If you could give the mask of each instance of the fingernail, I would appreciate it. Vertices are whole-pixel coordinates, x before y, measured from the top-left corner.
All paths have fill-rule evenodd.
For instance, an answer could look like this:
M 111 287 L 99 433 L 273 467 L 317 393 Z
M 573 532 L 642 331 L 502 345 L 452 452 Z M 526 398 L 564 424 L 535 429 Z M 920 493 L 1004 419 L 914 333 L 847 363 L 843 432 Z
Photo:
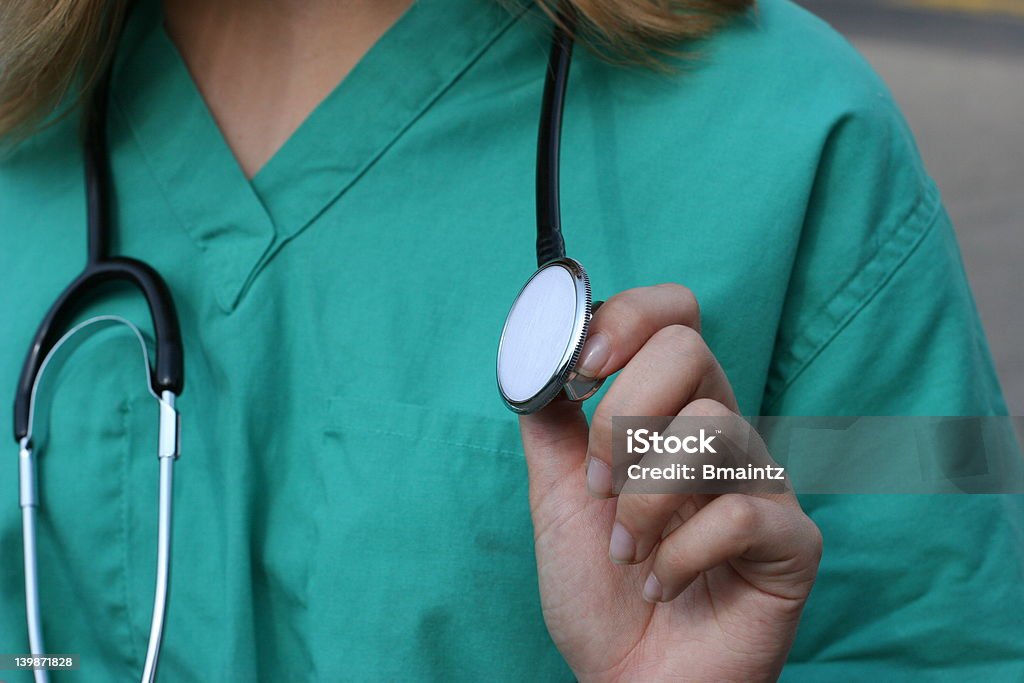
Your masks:
M 653 572 L 648 577 L 643 588 L 643 598 L 648 602 L 661 602 L 663 598 L 663 589 L 659 581 Z
M 576 368 L 577 373 L 586 377 L 595 378 L 608 361 L 611 353 L 611 347 L 608 339 L 603 333 L 597 333 L 588 338 L 585 344 Z
M 588 462 L 586 470 L 587 487 L 590 495 L 600 498 L 611 498 L 613 486 L 612 473 L 610 467 L 602 461 L 593 457 L 588 457 Z
M 635 556 L 636 548 L 635 542 L 633 538 L 630 534 L 620 523 L 616 522 L 612 530 L 609 548 L 609 556 L 612 561 L 620 564 L 633 562 Z

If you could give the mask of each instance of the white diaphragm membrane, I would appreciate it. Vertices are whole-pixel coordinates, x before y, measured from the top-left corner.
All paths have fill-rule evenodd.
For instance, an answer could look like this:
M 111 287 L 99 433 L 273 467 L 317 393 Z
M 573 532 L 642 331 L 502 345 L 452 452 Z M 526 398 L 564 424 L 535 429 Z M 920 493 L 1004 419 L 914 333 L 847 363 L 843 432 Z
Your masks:
M 503 400 L 516 413 L 530 413 L 540 409 L 560 392 L 571 375 L 585 340 L 591 313 L 591 300 L 589 282 L 582 266 L 572 259 L 564 258 L 549 262 L 536 271 L 517 296 L 507 317 L 502 333 L 497 362 L 497 381 Z

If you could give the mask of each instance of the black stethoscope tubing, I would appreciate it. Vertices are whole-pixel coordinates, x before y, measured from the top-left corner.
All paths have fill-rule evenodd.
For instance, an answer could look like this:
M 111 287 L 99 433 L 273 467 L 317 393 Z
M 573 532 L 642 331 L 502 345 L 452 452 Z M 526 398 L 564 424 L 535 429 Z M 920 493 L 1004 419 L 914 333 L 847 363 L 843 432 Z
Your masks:
M 167 390 L 178 396 L 184 387 L 184 356 L 180 325 L 171 293 L 163 278 L 149 265 L 137 259 L 110 256 L 111 184 L 109 161 L 106 144 L 106 114 L 109 80 L 107 74 L 98 85 L 91 102 L 87 117 L 84 159 L 88 238 L 87 261 L 83 270 L 61 293 L 51 306 L 37 329 L 19 378 L 14 407 L 14 439 L 19 442 L 29 434 L 32 391 L 44 360 L 74 319 L 100 285 L 113 281 L 126 282 L 138 289 L 148 304 L 155 336 L 156 357 L 151 372 L 151 387 L 158 393 Z
M 568 14 L 562 14 L 556 19 L 546 74 L 538 133 L 536 169 L 536 214 L 537 230 L 536 251 L 538 268 L 555 259 L 564 258 L 566 254 L 561 228 L 559 184 L 561 130 L 568 79 L 571 64 L 573 44 L 571 19 Z

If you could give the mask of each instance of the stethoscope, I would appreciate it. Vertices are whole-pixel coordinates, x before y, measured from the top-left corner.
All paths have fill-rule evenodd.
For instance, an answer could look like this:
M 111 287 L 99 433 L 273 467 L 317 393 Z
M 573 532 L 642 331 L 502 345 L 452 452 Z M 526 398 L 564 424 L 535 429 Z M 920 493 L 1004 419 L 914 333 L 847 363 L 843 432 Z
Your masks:
M 109 255 L 111 180 L 106 145 L 106 112 L 109 75 L 98 86 L 87 115 L 84 157 L 88 239 L 87 260 L 84 269 L 61 293 L 46 314 L 35 335 L 19 378 L 14 409 L 14 436 L 19 445 L 19 500 L 22 513 L 27 627 L 32 657 L 45 656 L 40 608 L 36 532 L 36 520 L 40 503 L 37 490 L 36 449 L 33 439 L 33 425 L 39 388 L 46 370 L 54 366 L 87 333 L 111 327 L 126 327 L 137 339 L 142 350 L 149 391 L 159 404 L 158 460 L 159 468 L 157 571 L 150 631 L 142 680 L 149 683 L 155 680 L 167 607 L 172 519 L 173 466 L 179 454 L 180 417 L 174 406 L 184 384 L 183 350 L 180 327 L 171 293 L 163 279 L 152 267 L 136 259 Z M 97 316 L 74 325 L 70 324 L 101 286 L 112 281 L 127 282 L 139 291 L 148 304 L 155 336 L 155 360 L 151 365 L 145 338 L 137 326 L 118 316 Z M 46 683 L 49 679 L 46 669 L 34 669 L 36 683 Z
M 158 458 L 159 472 L 157 564 L 152 615 L 142 682 L 151 683 L 156 677 L 168 604 L 172 521 L 173 466 L 179 455 L 180 416 L 174 405 L 184 386 L 184 360 L 179 321 L 169 288 L 154 268 L 137 259 L 109 255 L 111 181 L 106 137 L 109 71 L 96 89 L 87 112 L 84 158 L 88 240 L 85 269 L 67 286 L 52 305 L 37 330 L 20 375 L 14 406 L 14 436 L 19 445 L 19 502 L 22 511 L 27 628 L 31 655 L 46 656 L 40 608 L 36 525 L 39 506 L 36 459 L 40 450 L 32 440 L 38 390 L 46 370 L 54 366 L 89 333 L 113 327 L 130 331 L 141 347 L 148 388 L 159 406 Z M 565 256 L 559 209 L 559 153 L 563 110 L 573 47 L 571 18 L 562 15 L 554 28 L 539 125 L 536 176 L 537 214 L 537 269 L 516 297 L 502 331 L 497 360 L 498 389 L 507 407 L 518 413 L 533 413 L 561 394 L 571 400 L 582 400 L 593 394 L 601 383 L 575 375 L 574 368 L 584 344 L 593 307 L 588 276 L 580 263 Z M 73 324 L 77 314 L 100 295 L 99 286 L 112 281 L 127 282 L 141 293 L 148 305 L 155 337 L 155 356 L 151 363 L 146 338 L 138 326 L 119 316 L 101 315 Z M 35 668 L 35 683 L 48 683 L 48 671 Z
M 593 312 L 601 302 L 593 302 L 589 277 L 580 262 L 567 257 L 561 229 L 559 187 L 559 153 L 564 104 L 572 54 L 571 15 L 560 15 L 555 27 L 545 83 L 539 128 L 536 170 L 537 269 L 518 293 L 505 320 L 499 343 L 496 375 L 499 392 L 507 407 L 518 414 L 533 414 L 558 397 L 574 401 L 583 401 L 598 391 L 603 380 L 584 377 L 575 371 L 586 339 Z

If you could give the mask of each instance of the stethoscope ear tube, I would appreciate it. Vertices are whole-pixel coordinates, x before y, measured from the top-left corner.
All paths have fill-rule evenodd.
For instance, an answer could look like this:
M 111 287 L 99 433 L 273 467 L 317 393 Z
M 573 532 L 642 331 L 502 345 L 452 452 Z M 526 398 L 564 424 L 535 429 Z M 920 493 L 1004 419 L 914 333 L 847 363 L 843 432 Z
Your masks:
M 158 535 L 156 584 L 149 640 L 143 676 L 144 683 L 152 683 L 155 679 L 166 614 L 169 581 L 173 482 L 173 465 L 179 454 L 179 415 L 175 407 L 175 394 L 169 391 L 157 391 L 152 384 L 153 371 L 144 334 L 136 325 L 119 316 L 102 315 L 88 319 L 73 326 L 56 341 L 41 362 L 30 393 L 28 431 L 19 444 L 19 503 L 22 510 L 26 611 L 30 648 L 32 656 L 43 656 L 46 651 L 42 632 L 37 549 L 37 518 L 40 501 L 38 497 L 36 459 L 32 442 L 34 438 L 33 423 L 39 422 L 37 394 L 46 375 L 75 349 L 88 333 L 115 326 L 126 326 L 139 343 L 148 390 L 158 402 L 160 411 L 158 457 L 160 473 L 159 486 Z M 34 671 L 36 683 L 46 683 L 49 679 L 46 670 L 38 669 Z
M 39 327 L 25 361 L 18 383 L 14 409 L 14 432 L 16 441 L 23 439 L 29 432 L 30 406 L 33 386 L 45 358 L 71 321 L 87 301 L 90 294 L 101 284 L 113 281 L 127 282 L 139 289 L 146 301 L 152 318 L 156 345 L 156 356 L 151 372 L 151 384 L 155 392 L 169 391 L 178 396 L 184 388 L 184 353 L 180 328 L 173 300 L 165 282 L 154 269 L 138 260 L 118 257 L 90 264 L 61 294 L 51 307 Z

